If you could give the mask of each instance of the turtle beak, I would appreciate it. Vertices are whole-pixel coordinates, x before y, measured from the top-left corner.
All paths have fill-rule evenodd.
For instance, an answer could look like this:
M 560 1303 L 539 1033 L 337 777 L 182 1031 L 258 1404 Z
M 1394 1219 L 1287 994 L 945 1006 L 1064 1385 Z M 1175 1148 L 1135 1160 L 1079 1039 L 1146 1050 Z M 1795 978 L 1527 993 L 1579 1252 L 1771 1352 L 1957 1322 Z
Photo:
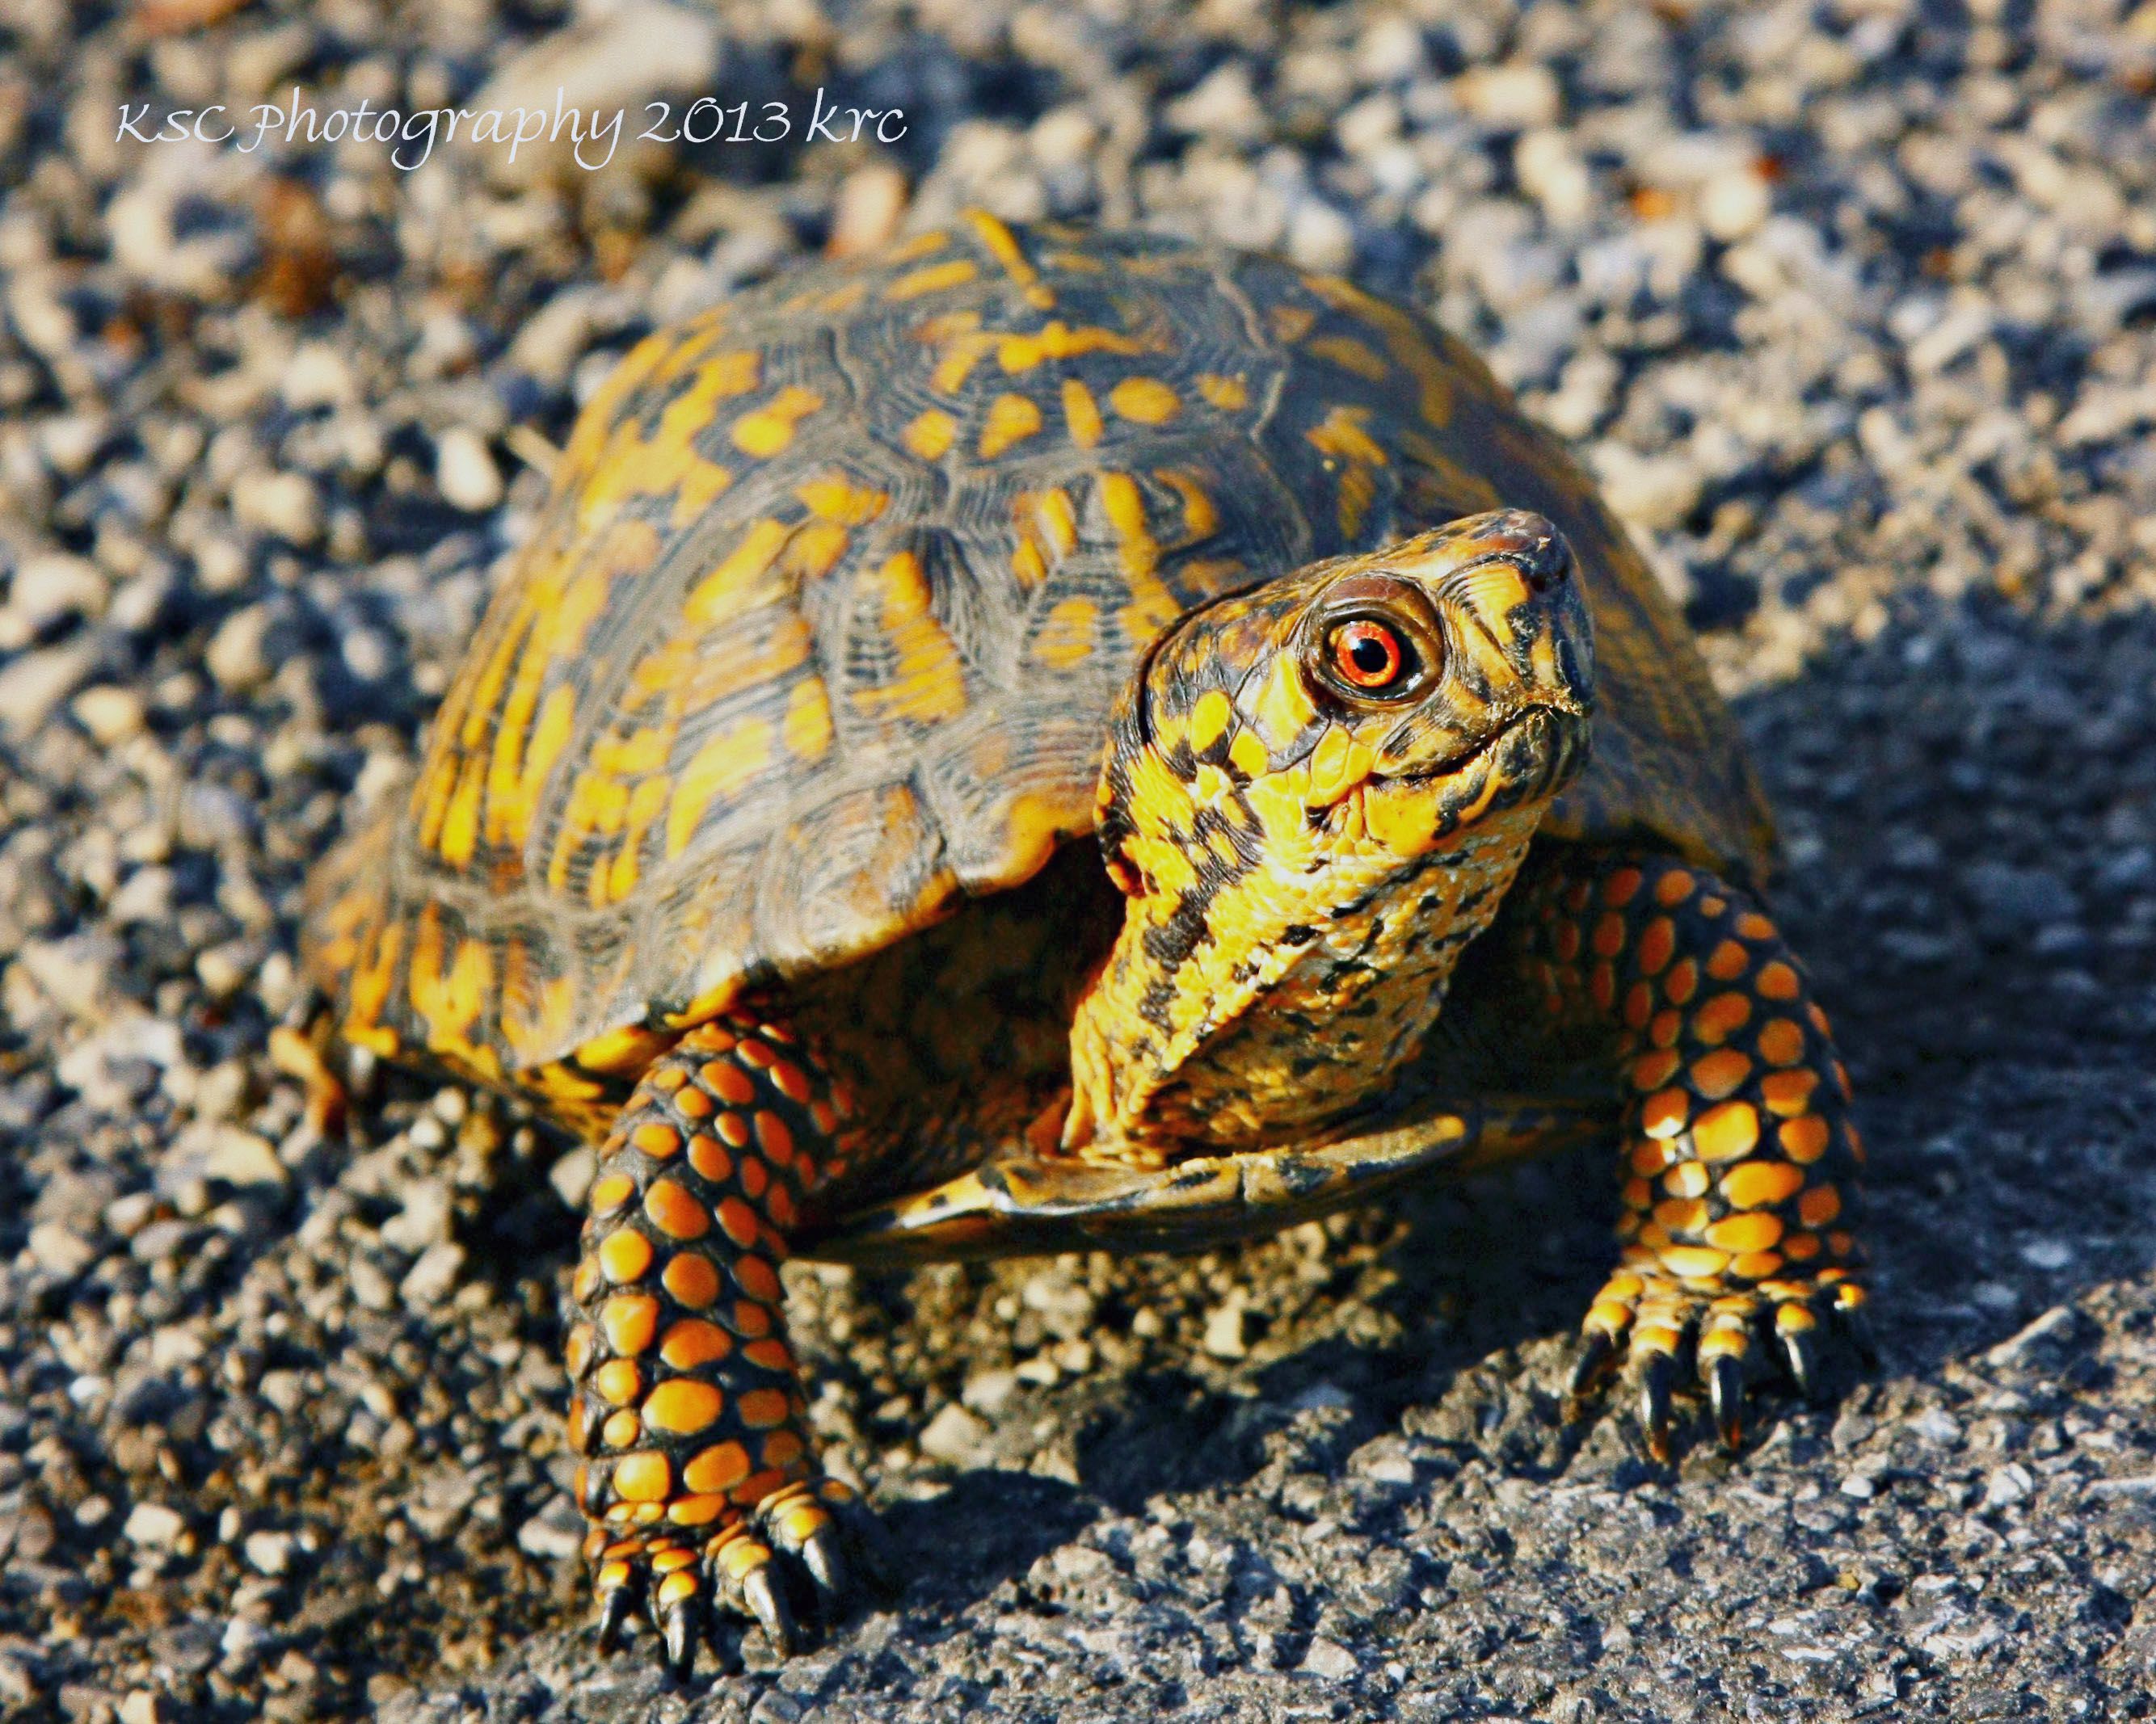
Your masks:
M 1594 710 L 1594 660 L 1591 623 L 1570 548 L 1553 523 L 1539 514 L 1505 510 L 1464 519 L 1441 531 L 1429 555 L 1434 566 L 1424 576 L 1448 623 L 1448 634 L 1459 673 L 1483 700 L 1500 731 L 1532 709 L 1584 721 Z

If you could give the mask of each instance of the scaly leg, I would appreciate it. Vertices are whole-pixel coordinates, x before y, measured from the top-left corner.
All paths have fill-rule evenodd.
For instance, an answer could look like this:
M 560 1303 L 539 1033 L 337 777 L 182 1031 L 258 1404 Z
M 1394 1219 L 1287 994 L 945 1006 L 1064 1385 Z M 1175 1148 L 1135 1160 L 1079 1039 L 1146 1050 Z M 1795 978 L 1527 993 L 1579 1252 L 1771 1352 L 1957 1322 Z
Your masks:
M 732 1014 L 692 1032 L 645 1072 L 603 1144 L 571 1291 L 579 1316 L 566 1343 L 578 1501 L 593 1526 L 585 1545 L 598 1591 L 603 1642 L 611 1645 L 628 1616 L 640 1610 L 658 1630 L 670 1666 L 685 1675 L 718 1609 L 757 1619 L 783 1655 L 796 1638 L 789 1594 L 812 1588 L 828 1608 L 844 1591 L 848 1556 L 875 1581 L 884 1569 L 880 1530 L 855 1491 L 818 1471 L 796 1362 L 786 1341 L 778 1269 L 807 1197 L 844 1168 L 848 1101 L 806 1046 L 785 1029 Z
M 1560 1027 L 1599 1029 L 1624 1090 L 1622 1262 L 1589 1311 L 1573 1390 L 1576 1403 L 1626 1358 L 1640 1386 L 1642 1420 L 1652 1452 L 1667 1460 L 1671 1393 L 1685 1352 L 1692 1353 L 1724 1444 L 1740 1443 L 1744 1380 L 1773 1367 L 1758 1343 L 1771 1333 L 1789 1373 L 1808 1396 L 1820 1388 L 1825 1344 L 1845 1340 L 1871 1362 L 1856 1236 L 1863 1147 L 1849 1116 L 1850 1090 L 1822 1013 L 1774 924 L 1750 895 L 1678 859 L 1563 852 L 1522 885 L 1517 931 L 1523 977 Z

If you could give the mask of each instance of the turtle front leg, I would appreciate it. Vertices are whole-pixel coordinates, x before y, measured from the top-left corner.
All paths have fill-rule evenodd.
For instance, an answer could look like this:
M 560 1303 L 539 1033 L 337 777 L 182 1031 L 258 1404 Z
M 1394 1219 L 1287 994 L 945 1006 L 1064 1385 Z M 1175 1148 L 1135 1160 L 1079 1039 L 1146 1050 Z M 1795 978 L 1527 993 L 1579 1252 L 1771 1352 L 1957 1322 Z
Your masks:
M 685 1675 L 720 1611 L 756 1619 L 783 1656 L 794 1647 L 794 1601 L 812 1593 L 829 1609 L 846 1590 L 849 1557 L 874 1581 L 886 1578 L 880 1530 L 855 1492 L 816 1467 L 797 1363 L 786 1340 L 778 1268 L 807 1198 L 844 1168 L 849 1101 L 803 1043 L 782 1027 L 733 1014 L 693 1031 L 644 1073 L 603 1144 L 571 1291 L 578 1317 L 566 1343 L 578 1502 L 593 1525 L 584 1548 L 594 1573 L 603 1643 L 610 1647 L 629 1616 L 640 1612 L 657 1630 L 670 1667 Z
M 1821 1388 L 1826 1347 L 1845 1344 L 1875 1362 L 1858 1273 L 1862 1146 L 1849 1116 L 1850 1089 L 1822 1012 L 1774 923 L 1750 894 L 1674 859 L 1563 854 L 1522 885 L 1525 977 L 1560 1025 L 1597 1027 L 1613 1054 L 1624 1098 L 1622 1262 L 1592 1304 L 1572 1388 L 1575 1408 L 1625 1362 L 1637 1378 L 1648 1446 L 1667 1460 L 1671 1393 L 1686 1356 L 1695 1361 L 1723 1443 L 1740 1444 L 1744 1383 L 1781 1366 L 1808 1396 Z

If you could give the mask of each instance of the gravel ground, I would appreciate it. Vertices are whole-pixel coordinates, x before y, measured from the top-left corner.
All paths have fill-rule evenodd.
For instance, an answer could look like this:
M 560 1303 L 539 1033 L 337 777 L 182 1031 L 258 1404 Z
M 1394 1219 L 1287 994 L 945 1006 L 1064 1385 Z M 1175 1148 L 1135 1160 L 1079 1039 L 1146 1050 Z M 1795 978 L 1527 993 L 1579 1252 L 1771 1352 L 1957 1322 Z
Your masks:
M 2156 1675 L 2156 4 L 2037 0 L 1280 6 L 1270 0 L 744 0 L 660 3 L 0 0 L 0 1711 L 67 1720 L 460 1718 L 1542 1719 L 2142 1717 Z M 290 997 L 297 883 L 349 812 L 407 757 L 580 400 L 636 336 L 784 261 L 980 200 L 1008 216 L 1092 215 L 1269 246 L 1430 305 L 1585 450 L 1700 627 L 1784 811 L 1793 865 L 1784 916 L 1837 1018 L 1875 1148 L 1881 1374 L 1832 1409 L 1791 1407 L 1734 1463 L 1695 1439 L 1673 1470 L 1641 1461 L 1623 1417 L 1564 1430 L 1552 1418 L 1564 1337 L 1599 1280 L 1614 1193 L 1578 1157 L 1192 1261 L 1075 1260 L 882 1279 L 789 1270 L 829 1455 L 872 1485 L 911 1571 L 905 1596 L 790 1665 L 667 1691 L 642 1659 L 598 1661 L 582 1631 L 552 1316 L 580 1170 L 482 1100 L 390 1079 L 341 1142 L 323 1141 L 263 1047 Z M 629 147 L 591 173 L 547 150 L 444 145 L 408 173 L 377 143 L 116 144 L 118 105 L 239 110 L 300 86 L 320 110 L 542 100 L 562 80 L 589 103 L 839 100 L 907 115 L 900 143 Z

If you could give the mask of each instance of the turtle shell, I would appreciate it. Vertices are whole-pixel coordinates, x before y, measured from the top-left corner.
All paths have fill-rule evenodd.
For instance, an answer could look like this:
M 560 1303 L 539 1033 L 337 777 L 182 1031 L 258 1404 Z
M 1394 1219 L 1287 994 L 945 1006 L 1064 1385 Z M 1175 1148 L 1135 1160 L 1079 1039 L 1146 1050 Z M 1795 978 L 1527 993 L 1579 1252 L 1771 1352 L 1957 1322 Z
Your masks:
M 1321 557 L 1369 548 L 1449 518 L 1502 505 L 1544 512 L 1575 547 L 1596 626 L 1600 697 L 1593 762 L 1545 829 L 1574 839 L 1632 835 L 1748 878 L 1771 861 L 1770 821 L 1732 726 L 1680 619 L 1578 467 L 1460 346 L 1412 311 L 1280 261 L 1142 234 L 1009 227 L 979 214 L 863 259 L 814 264 L 747 292 L 634 349 L 581 417 L 541 520 L 495 598 L 447 695 L 409 795 L 322 870 L 310 921 L 310 966 L 341 998 L 346 1032 L 385 1053 L 420 1052 L 497 1082 L 578 1051 L 583 1065 L 633 1070 L 660 1034 L 707 1018 L 743 988 L 842 965 L 1038 872 L 1059 842 L 1089 831 L 1109 709 L 1143 648 L 1191 607 Z

